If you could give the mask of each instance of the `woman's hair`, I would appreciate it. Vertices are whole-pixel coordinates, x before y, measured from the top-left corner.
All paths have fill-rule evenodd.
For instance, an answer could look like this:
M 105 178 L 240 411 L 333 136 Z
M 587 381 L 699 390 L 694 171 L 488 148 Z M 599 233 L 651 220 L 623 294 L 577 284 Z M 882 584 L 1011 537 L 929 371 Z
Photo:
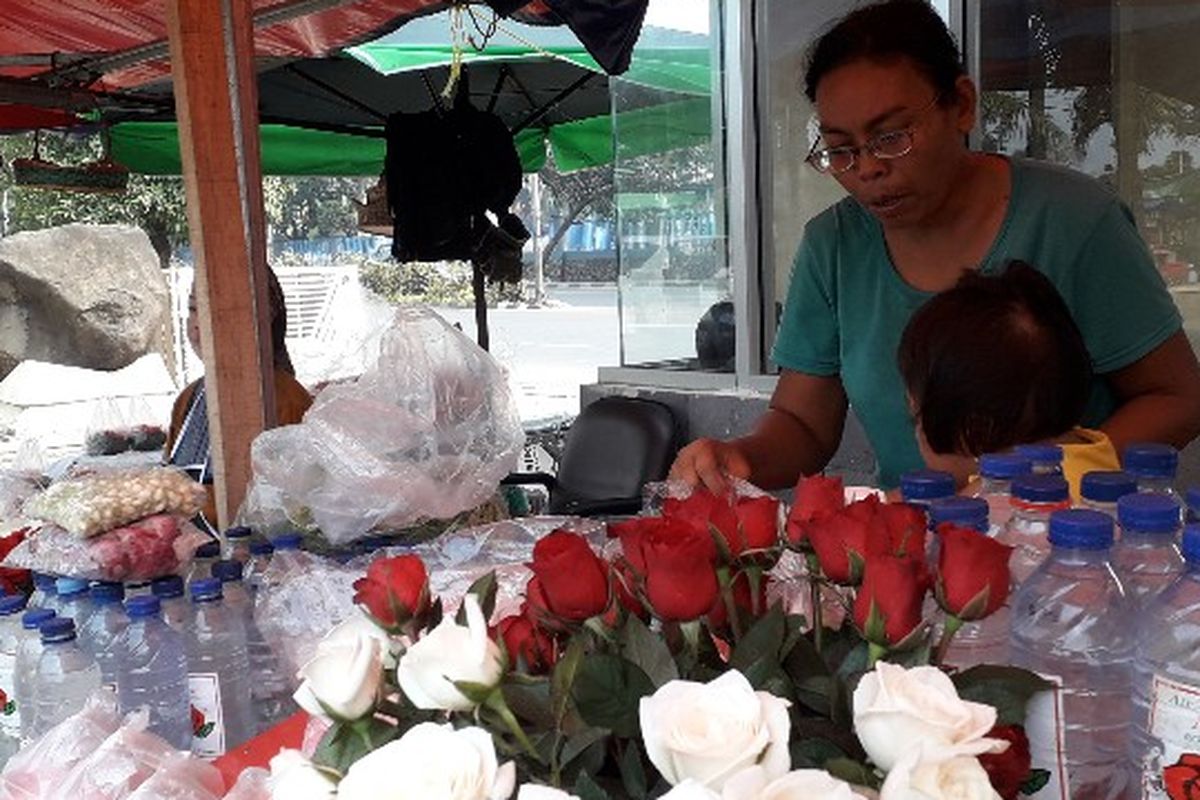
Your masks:
M 969 270 L 954 287 L 932 298 L 912 316 L 902 336 L 898 354 L 899 369 L 926 440 L 934 453 L 978 455 L 1059 436 L 1079 423 L 1088 400 L 1092 375 L 1090 358 L 1080 332 L 1066 304 L 1048 278 L 1028 264 L 1014 260 L 1002 273 L 989 275 Z
M 286 345 L 287 313 L 284 293 L 276 275 L 269 266 L 267 270 L 268 284 L 268 294 L 270 314 L 270 324 L 275 366 L 293 375 L 295 371 Z
M 805 95 L 814 103 L 819 82 L 826 74 L 843 65 L 860 60 L 884 62 L 906 57 L 928 78 L 945 103 L 953 96 L 957 79 L 966 74 L 959 49 L 944 22 L 927 0 L 885 0 L 858 9 L 843 17 L 814 43 L 808 52 L 805 76 Z

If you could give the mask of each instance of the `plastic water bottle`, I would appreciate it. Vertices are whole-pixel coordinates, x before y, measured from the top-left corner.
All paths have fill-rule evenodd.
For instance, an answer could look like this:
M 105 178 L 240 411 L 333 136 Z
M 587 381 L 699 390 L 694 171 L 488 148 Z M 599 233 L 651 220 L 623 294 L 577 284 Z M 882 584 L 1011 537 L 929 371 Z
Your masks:
M 20 710 L 16 701 L 15 683 L 17 646 L 22 633 L 21 616 L 26 606 L 25 598 L 21 596 L 10 596 L 0 599 L 0 762 L 6 762 L 20 747 Z
M 57 602 L 55 607 L 59 617 L 72 619 L 75 623 L 77 632 L 81 630 L 92 613 L 92 605 L 89 594 L 89 583 L 85 580 L 70 578 L 57 578 Z
M 101 582 L 91 588 L 91 598 L 94 610 L 79 632 L 80 645 L 95 658 L 100 669 L 102 684 L 116 692 L 120 667 L 120 639 L 129 621 L 122 605 L 124 597 L 124 587 L 121 583 Z
M 274 652 L 254 620 L 254 602 L 242 579 L 243 565 L 239 562 L 231 560 L 216 563 L 213 567 L 213 577 L 222 581 L 222 590 L 226 607 L 238 613 L 242 620 L 246 634 L 247 649 L 252 678 L 251 694 L 256 720 L 255 733 L 260 732 L 283 720 L 294 711 L 290 682 L 281 674 L 280 666 Z
M 1200 487 L 1191 487 L 1186 490 L 1185 496 L 1186 504 L 1186 521 L 1188 524 L 1200 522 Z
M 1127 446 L 1122 455 L 1122 468 L 1137 479 L 1139 492 L 1161 492 L 1178 498 L 1173 486 L 1178 466 L 1178 451 L 1170 445 L 1157 443 L 1135 443 Z
M 193 615 L 192 608 L 185 597 L 183 579 L 178 576 L 168 576 L 154 580 L 152 587 L 152 592 L 160 601 L 164 621 L 178 632 L 183 633 L 189 628 Z
M 1053 444 L 1025 444 L 1014 447 L 1014 453 L 1027 458 L 1032 462 L 1032 473 L 1037 474 L 1061 474 L 1062 470 L 1063 452 L 1061 446 Z
M 985 454 L 979 458 L 980 483 L 974 496 L 983 498 L 989 504 L 990 535 L 996 536 L 1003 530 L 1012 514 L 1011 497 L 1011 483 L 1014 478 L 1032 473 L 1032 460 L 1014 453 L 1002 453 L 1000 454 Z
M 1122 532 L 1120 541 L 1114 546 L 1112 553 L 1113 565 L 1127 592 L 1140 608 L 1183 573 L 1184 561 L 1177 543 L 1181 533 L 1181 508 L 1173 497 L 1164 494 L 1144 492 L 1127 495 L 1118 500 L 1118 521 Z
M 155 595 L 142 595 L 128 601 L 125 606 L 130 621 L 120 640 L 121 657 L 118 690 L 120 709 L 124 714 L 145 706 L 149 712 L 149 729 L 178 749 L 190 750 L 193 732 L 188 696 L 188 667 L 183 636 L 172 628 L 161 618 L 161 602 Z
M 1164 768 L 1178 762 L 1182 755 L 1197 752 L 1196 730 L 1200 722 L 1200 627 L 1200 525 L 1189 525 L 1184 531 L 1182 548 L 1186 564 L 1185 573 L 1145 606 L 1140 621 L 1134 675 L 1134 720 L 1131 757 L 1141 776 L 1141 798 L 1168 798 L 1163 776 Z
M 56 580 L 55 576 L 42 573 L 33 573 L 32 577 L 34 590 L 30 596 L 27 605 L 29 609 L 43 608 L 47 606 L 48 601 L 56 595 Z
M 18 712 L 20 716 L 21 737 L 22 745 L 33 738 L 34 720 L 37 711 L 36 684 L 34 677 L 42 650 L 40 631 L 40 625 L 56 616 L 56 612 L 51 609 L 42 608 L 26 611 L 22 617 L 22 629 L 17 644 L 14 684 Z
M 935 531 L 943 522 L 949 522 L 986 533 L 989 527 L 989 505 L 985 499 L 978 497 L 953 496 L 930 502 L 927 508 L 929 519 L 929 529 Z
M 901 475 L 901 496 L 905 502 L 924 508 L 934 501 L 955 496 L 956 489 L 954 478 L 950 473 L 934 470 L 923 469 L 910 471 Z
M 201 545 L 196 549 L 186 576 L 186 583 L 189 585 L 198 580 L 211 578 L 211 565 L 221 558 L 221 548 L 220 543 L 214 540 Z
M 249 546 L 250 559 L 245 566 L 243 579 L 252 593 L 256 593 L 261 582 L 261 577 L 270 563 L 275 547 L 268 541 L 252 541 Z
M 1015 586 L 1020 586 L 1041 562 L 1049 549 L 1048 538 L 1050 514 L 1070 508 L 1069 489 L 1067 482 L 1061 475 L 1043 473 L 1023 476 L 1014 479 L 1012 485 L 1013 514 L 999 540 L 1015 548 L 1009 564 Z
M 248 740 L 254 731 L 254 716 L 251 708 L 250 673 L 244 628 L 238 614 L 224 605 L 221 582 L 216 578 L 198 580 L 191 587 L 195 613 L 192 625 L 185 636 L 189 670 L 188 686 L 192 709 L 194 732 L 191 752 L 200 757 L 216 757 Z
M 1117 501 L 1123 496 L 1137 492 L 1137 484 L 1133 476 L 1121 471 L 1093 471 L 1084 474 L 1081 480 L 1080 489 L 1081 507 L 1106 513 L 1115 520 L 1117 516 Z
M 1050 783 L 1033 797 L 1127 798 L 1133 785 L 1128 750 L 1131 716 L 1132 666 L 1136 645 L 1134 608 L 1108 558 L 1113 540 L 1113 522 L 1105 513 L 1077 509 L 1054 513 L 1050 520 L 1050 554 L 1018 591 L 1012 602 L 1011 656 L 1013 664 L 1035 671 L 1057 685 L 1059 689 L 1038 694 L 1030 703 L 1026 723 L 1034 765 L 1051 770 Z
M 101 687 L 101 673 L 96 661 L 78 645 L 74 620 L 63 617 L 56 617 L 43 623 L 40 629 L 43 648 L 34 678 L 36 705 L 33 733 L 37 737 L 82 710 L 88 698 Z
M 227 560 L 231 559 L 244 563 L 248 562 L 251 556 L 250 547 L 252 531 L 249 527 L 241 526 L 229 527 L 224 533 L 226 543 L 222 549 L 222 558 Z

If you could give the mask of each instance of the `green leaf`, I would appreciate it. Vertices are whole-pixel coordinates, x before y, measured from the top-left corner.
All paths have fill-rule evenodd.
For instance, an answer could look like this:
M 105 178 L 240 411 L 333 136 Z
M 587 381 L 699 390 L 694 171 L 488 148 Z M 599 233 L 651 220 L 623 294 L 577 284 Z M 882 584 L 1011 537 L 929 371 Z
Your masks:
M 1051 771 L 1044 769 L 1032 769 L 1028 778 L 1021 786 L 1020 793 L 1026 796 L 1033 796 L 1042 789 L 1049 783 L 1051 776 Z
M 9 700 L 5 705 L 3 711 L 3 715 L 11 715 L 15 713 L 16 707 L 15 701 Z
M 835 777 L 852 784 L 877 789 L 881 786 L 882 782 L 880 778 L 873 769 L 862 763 L 848 758 L 835 758 L 825 763 L 824 769 Z
M 579 668 L 583 661 L 585 647 L 583 636 L 575 636 L 570 640 L 566 649 L 555 665 L 551 677 L 551 710 L 556 720 L 561 720 L 566 716 L 571 696 L 571 690 L 577 677 Z
M 453 684 L 458 691 L 475 705 L 479 705 L 487 701 L 491 694 L 496 690 L 496 686 L 489 685 L 468 681 L 454 681 Z
M 660 687 L 666 683 L 679 677 L 679 672 L 671 653 L 663 639 L 651 633 L 645 624 L 635 615 L 630 615 L 620 633 L 622 654 L 627 660 L 641 668 L 652 681 L 656 687 Z
M 561 754 L 561 765 L 565 767 L 595 743 L 602 740 L 609 735 L 609 731 L 602 728 L 588 727 L 569 737 L 563 747 Z
M 594 654 L 581 664 L 571 692 L 576 707 L 584 721 L 591 725 L 610 729 L 619 736 L 629 738 L 636 736 L 639 730 L 638 709 L 640 699 L 653 693 L 655 689 L 654 684 L 641 668 L 624 659 L 606 654 Z
M 351 765 L 371 751 L 396 738 L 400 732 L 398 728 L 381 720 L 369 717 L 350 723 L 335 723 L 325 734 L 313 755 L 313 763 L 320 767 L 327 768 L 343 776 Z
M 636 739 L 632 739 L 626 743 L 625 750 L 618 764 L 623 785 L 628 795 L 634 800 L 645 800 L 647 793 L 647 785 L 646 776 L 640 753 L 640 748 Z
M 495 572 L 491 571 L 477 579 L 468 589 L 466 593 L 475 595 L 481 608 L 485 621 L 490 621 L 494 611 L 498 586 Z M 466 626 L 465 608 L 460 606 L 455 619 L 460 626 Z
M 591 777 L 587 772 L 580 772 L 572 792 L 582 800 L 610 800 L 609 796 Z
M 776 696 L 795 702 L 795 691 L 792 683 L 777 661 L 770 656 L 766 656 L 750 665 L 743 673 L 748 681 L 755 690 L 766 691 Z
M 997 724 L 1024 725 L 1026 716 L 1026 706 L 1034 694 L 1054 688 L 1052 684 L 1034 673 L 1017 667 L 993 665 L 979 665 L 951 677 L 962 699 L 988 704 L 996 708 L 998 716 Z
M 787 634 L 787 622 L 779 606 L 774 606 L 769 612 L 756 621 L 737 644 L 730 657 L 730 666 L 744 672 L 754 663 L 764 659 L 769 659 L 777 663 L 780 659 L 780 648 Z
M 552 712 L 549 693 L 549 682 L 543 678 L 535 683 L 506 683 L 502 685 L 501 690 L 507 705 L 518 718 L 528 722 L 538 729 L 554 729 L 556 720 Z
M 825 764 L 834 760 L 848 758 L 847 754 L 833 742 L 821 737 L 810 737 L 798 740 L 793 740 L 790 747 L 792 769 L 824 769 Z

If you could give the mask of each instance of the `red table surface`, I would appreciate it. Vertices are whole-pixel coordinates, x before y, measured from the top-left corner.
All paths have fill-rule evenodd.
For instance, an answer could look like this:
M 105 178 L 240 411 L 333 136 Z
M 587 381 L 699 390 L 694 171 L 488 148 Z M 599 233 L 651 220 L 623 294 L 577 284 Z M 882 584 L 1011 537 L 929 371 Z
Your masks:
M 237 748 L 227 753 L 213 762 L 220 771 L 225 782 L 227 792 L 235 784 L 240 773 L 245 769 L 251 767 L 267 768 L 271 758 L 284 749 L 300 749 L 309 718 L 307 712 L 299 711 L 287 719 Z

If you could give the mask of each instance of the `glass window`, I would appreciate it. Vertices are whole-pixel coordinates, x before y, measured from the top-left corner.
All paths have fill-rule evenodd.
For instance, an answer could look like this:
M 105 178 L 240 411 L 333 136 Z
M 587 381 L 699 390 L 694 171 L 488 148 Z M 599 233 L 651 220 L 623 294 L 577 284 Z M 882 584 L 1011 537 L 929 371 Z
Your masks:
M 980 32 L 981 144 L 985 149 L 1043 159 L 1070 166 L 1109 184 L 1129 206 L 1180 309 L 1195 347 L 1200 326 L 1200 170 L 1200 83 L 1195 82 L 1195 46 L 1200 40 L 1200 1 L 1150 5 L 1090 0 L 1008 0 L 981 5 L 978 27 Z
M 733 321 L 730 274 L 727 259 L 724 199 L 722 75 L 719 21 L 720 0 L 653 0 L 628 73 L 611 80 L 615 155 L 614 182 L 619 238 L 619 292 L 623 366 L 694 370 L 733 371 Z

